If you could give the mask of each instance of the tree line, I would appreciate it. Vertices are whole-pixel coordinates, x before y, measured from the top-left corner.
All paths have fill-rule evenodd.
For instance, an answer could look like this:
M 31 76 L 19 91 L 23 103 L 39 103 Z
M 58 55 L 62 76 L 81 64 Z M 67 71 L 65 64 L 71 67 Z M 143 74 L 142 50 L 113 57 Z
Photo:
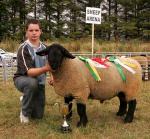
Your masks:
M 99 25 L 95 25 L 95 36 L 97 39 L 108 40 L 113 40 L 111 39 L 119 40 L 124 39 L 122 40 L 127 40 L 135 38 L 145 40 L 150 40 L 150 0 L 0 0 L 0 42 L 4 39 L 9 38 L 20 40 L 23 40 L 25 35 L 25 24 L 28 18 L 33 18 L 38 19 L 41 21 L 43 32 L 42 38 L 46 40 L 54 38 L 71 38 L 75 39 L 80 38 L 87 37 L 91 35 L 91 24 L 85 24 L 86 7 L 94 7 L 102 9 L 102 23 Z

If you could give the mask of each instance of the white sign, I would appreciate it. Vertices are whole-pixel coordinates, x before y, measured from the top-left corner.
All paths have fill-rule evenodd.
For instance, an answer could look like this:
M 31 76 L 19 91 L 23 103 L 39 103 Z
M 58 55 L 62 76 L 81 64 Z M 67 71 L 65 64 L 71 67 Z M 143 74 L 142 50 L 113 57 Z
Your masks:
M 101 9 L 100 8 L 86 7 L 86 23 L 97 24 L 101 24 Z

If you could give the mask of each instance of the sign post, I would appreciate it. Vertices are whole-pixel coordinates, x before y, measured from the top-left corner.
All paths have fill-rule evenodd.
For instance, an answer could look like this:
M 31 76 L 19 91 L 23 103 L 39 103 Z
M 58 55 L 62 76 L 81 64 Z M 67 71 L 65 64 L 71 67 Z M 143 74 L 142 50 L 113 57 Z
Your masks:
M 93 58 L 94 48 L 94 22 L 92 25 L 92 56 Z
M 101 24 L 101 9 L 100 8 L 86 7 L 86 23 L 88 23 L 92 24 L 92 56 L 93 58 L 94 48 L 94 24 Z

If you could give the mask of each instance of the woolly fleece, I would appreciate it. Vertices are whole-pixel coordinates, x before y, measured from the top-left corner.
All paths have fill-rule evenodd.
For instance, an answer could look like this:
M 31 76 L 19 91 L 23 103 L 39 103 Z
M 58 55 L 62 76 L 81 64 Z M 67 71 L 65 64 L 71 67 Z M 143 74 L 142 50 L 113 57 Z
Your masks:
M 76 57 L 75 59 L 71 59 L 65 58 L 62 63 L 61 67 L 55 72 L 53 73 L 54 81 L 54 88 L 57 94 L 64 97 L 68 96 L 72 96 L 76 99 L 78 103 L 86 103 L 89 96 L 95 99 L 102 101 L 109 99 L 110 99 L 115 96 L 120 92 L 124 92 L 127 101 L 134 100 L 137 96 L 138 92 L 140 91 L 142 78 L 142 70 L 140 64 L 135 60 L 131 58 L 128 58 L 118 57 L 122 62 L 125 61 L 133 64 L 137 67 L 133 69 L 137 72 L 133 74 L 125 69 L 123 67 L 123 71 L 126 77 L 126 82 L 123 82 L 123 81 L 116 67 L 113 63 L 109 62 L 106 63 L 110 66 L 110 67 L 106 69 L 101 68 L 97 68 L 97 70 L 102 80 L 98 82 L 94 79 L 83 61 L 80 60 Z

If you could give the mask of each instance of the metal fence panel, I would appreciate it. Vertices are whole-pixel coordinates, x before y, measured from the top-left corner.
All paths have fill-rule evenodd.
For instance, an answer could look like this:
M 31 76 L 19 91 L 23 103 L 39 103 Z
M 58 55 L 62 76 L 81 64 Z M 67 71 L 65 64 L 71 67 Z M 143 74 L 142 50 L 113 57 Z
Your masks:
M 140 55 L 148 57 L 147 64 L 143 64 L 142 65 L 143 61 L 140 62 L 141 66 L 142 66 L 143 74 L 143 80 L 150 80 L 150 52 L 110 52 L 94 53 L 93 55 L 89 52 L 70 52 L 74 55 L 77 56 L 81 55 L 82 56 L 90 57 L 88 58 L 95 57 L 109 56 L 113 55 L 120 56 L 125 56 L 129 57 L 134 56 L 140 56 Z M 7 59 L 3 59 L 1 62 L 0 67 L 1 65 L 0 70 L 0 81 L 2 81 L 6 82 L 8 80 L 12 79 L 14 74 L 16 70 L 16 62 L 15 64 L 13 60 L 11 60 L 7 61 Z

